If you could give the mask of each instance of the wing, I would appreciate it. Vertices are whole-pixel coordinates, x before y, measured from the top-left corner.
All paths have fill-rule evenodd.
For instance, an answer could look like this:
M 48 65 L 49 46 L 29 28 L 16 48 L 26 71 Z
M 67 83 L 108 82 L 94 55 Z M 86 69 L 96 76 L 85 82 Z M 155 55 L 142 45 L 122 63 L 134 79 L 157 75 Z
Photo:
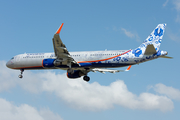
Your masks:
M 73 63 L 76 64 L 80 65 L 71 57 L 71 56 L 68 51 L 66 47 L 63 43 L 61 39 L 60 38 L 59 34 L 61 30 L 64 23 L 61 24 L 61 25 L 54 35 L 53 40 L 52 38 L 53 42 L 53 43 L 55 55 L 57 57 L 57 61 L 58 60 L 64 64 L 65 64 L 70 67 L 71 67 L 71 66 Z
M 95 68 L 90 71 L 95 72 L 97 71 L 103 73 L 108 72 L 113 73 L 120 72 L 129 71 L 131 67 L 131 65 L 125 70 L 115 70 L 107 69 L 103 69 Z

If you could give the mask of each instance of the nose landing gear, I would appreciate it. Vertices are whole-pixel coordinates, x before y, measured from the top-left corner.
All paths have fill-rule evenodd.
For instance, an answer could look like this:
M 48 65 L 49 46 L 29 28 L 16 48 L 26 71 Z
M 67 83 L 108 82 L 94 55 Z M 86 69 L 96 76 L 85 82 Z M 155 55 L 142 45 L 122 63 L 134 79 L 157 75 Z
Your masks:
M 21 73 L 18 77 L 21 78 L 23 78 L 23 75 L 22 75 L 24 71 L 24 69 L 20 69 Z

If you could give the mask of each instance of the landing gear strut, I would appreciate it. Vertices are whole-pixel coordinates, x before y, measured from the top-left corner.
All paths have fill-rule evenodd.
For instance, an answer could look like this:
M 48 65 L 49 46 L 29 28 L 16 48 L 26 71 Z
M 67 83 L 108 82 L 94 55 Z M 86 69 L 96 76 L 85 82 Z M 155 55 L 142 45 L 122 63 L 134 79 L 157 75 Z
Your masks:
M 67 65 L 69 68 L 67 69 L 67 73 L 72 74 L 74 74 L 74 71 L 71 67 L 71 62 L 68 62 Z
M 67 73 L 72 74 L 74 73 L 74 70 L 70 68 L 67 70 Z
M 23 78 L 23 75 L 22 75 L 24 71 L 24 69 L 20 69 L 21 73 L 18 77 L 21 78 Z
M 84 81 L 89 82 L 90 81 L 90 77 L 88 76 L 87 75 L 88 71 L 89 73 L 89 68 L 85 68 L 85 73 L 83 79 Z

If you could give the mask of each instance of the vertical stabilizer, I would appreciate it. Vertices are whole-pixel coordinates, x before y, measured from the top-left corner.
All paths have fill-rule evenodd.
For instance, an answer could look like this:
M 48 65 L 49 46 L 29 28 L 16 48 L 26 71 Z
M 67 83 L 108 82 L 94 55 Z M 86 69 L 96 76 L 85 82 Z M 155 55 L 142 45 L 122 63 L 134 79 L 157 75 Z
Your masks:
M 166 25 L 167 24 L 159 24 L 152 32 L 147 38 L 139 47 L 134 50 L 133 51 L 133 55 L 134 53 L 136 57 L 137 54 L 138 56 L 142 54 L 148 54 L 155 53 L 155 51 L 158 52 L 160 47 L 161 41 L 163 37 Z

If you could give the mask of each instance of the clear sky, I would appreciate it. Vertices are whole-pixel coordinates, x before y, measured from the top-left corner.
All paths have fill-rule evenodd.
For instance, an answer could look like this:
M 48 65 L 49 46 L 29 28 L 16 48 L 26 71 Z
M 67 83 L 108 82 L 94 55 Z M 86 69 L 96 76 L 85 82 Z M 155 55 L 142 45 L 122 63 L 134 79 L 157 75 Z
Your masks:
M 180 39 L 180 0 L 151 0 L 147 1 L 141 0 L 92 0 L 88 1 L 80 0 L 33 0 L 29 1 L 19 0 L 1 0 L 0 3 L 0 97 L 0 119 L 5 120 L 69 120 L 94 120 L 98 119 L 109 120 L 117 120 L 121 119 L 132 120 L 157 120 L 161 119 L 166 120 L 180 120 L 180 90 L 179 63 L 180 55 L 179 56 Z M 88 73 L 91 78 L 89 83 L 84 82 L 82 78 L 71 80 L 66 77 L 66 71 L 60 70 L 25 71 L 23 80 L 18 78 L 20 71 L 9 69 L 5 66 L 6 62 L 12 57 L 18 54 L 25 53 L 32 53 L 53 52 L 52 37 L 62 22 L 64 24 L 60 36 L 62 40 L 70 52 L 74 51 L 115 50 L 127 50 L 137 48 L 147 37 L 158 24 L 162 23 L 166 23 L 167 25 L 160 49 L 168 51 L 168 55 L 174 59 L 164 59 L 160 58 L 155 60 L 132 66 L 131 70 L 127 72 L 113 74 L 109 73 L 104 74 L 98 73 Z M 127 68 L 116 68 L 121 70 Z

